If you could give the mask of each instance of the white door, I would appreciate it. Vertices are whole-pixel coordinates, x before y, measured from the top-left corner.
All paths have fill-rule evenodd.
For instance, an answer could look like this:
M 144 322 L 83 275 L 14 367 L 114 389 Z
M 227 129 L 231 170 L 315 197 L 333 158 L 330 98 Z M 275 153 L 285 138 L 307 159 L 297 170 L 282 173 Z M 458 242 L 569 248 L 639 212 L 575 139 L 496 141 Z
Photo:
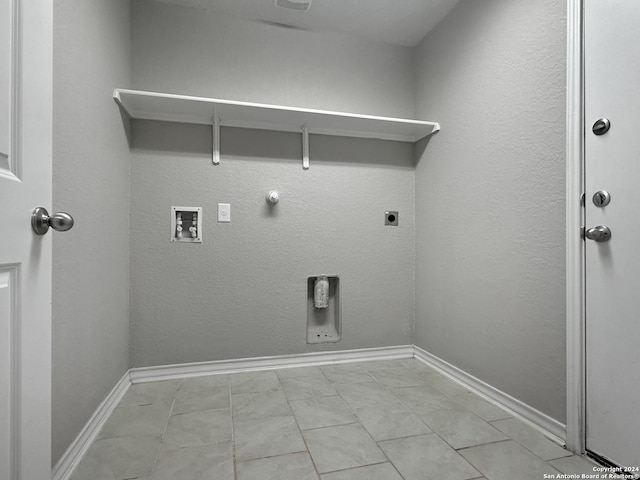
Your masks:
M 586 227 L 608 226 L 612 236 L 607 243 L 586 239 L 586 448 L 620 466 L 640 467 L 640 138 L 640 0 L 585 0 L 585 157 Z M 610 119 L 610 131 L 599 136 L 592 133 L 592 125 L 600 118 Z M 596 206 L 592 196 L 601 189 L 610 193 L 610 203 L 603 207 Z
M 51 353 L 51 234 L 36 237 L 31 228 L 31 213 L 35 206 L 51 207 L 52 102 L 52 2 L 48 0 L 0 0 L 0 479 L 19 480 L 51 479 L 50 427 Z

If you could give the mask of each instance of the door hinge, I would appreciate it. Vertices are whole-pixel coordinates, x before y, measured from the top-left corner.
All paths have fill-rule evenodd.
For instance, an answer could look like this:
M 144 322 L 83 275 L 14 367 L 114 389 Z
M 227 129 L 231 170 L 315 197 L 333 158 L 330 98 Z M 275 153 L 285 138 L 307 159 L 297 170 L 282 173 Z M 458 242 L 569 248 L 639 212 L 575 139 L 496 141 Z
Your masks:
M 582 193 L 580 199 L 580 205 L 584 207 L 585 205 L 585 197 L 586 199 L 585 193 Z
M 582 240 L 585 240 L 586 238 L 586 229 L 583 225 L 581 228 L 580 226 L 580 235 Z

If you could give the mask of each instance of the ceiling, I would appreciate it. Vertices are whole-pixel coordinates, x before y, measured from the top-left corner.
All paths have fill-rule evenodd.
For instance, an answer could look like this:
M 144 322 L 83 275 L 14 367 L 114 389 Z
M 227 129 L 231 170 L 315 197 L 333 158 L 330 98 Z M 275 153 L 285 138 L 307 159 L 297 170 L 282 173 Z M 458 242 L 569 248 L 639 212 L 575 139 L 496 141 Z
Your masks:
M 157 0 L 165 3 L 202 8 L 221 12 L 249 20 L 280 24 L 307 30 L 351 34 L 375 41 L 411 47 L 417 45 L 428 32 L 443 19 L 459 0 L 313 0 L 310 9 L 305 12 L 275 6 L 275 0 Z

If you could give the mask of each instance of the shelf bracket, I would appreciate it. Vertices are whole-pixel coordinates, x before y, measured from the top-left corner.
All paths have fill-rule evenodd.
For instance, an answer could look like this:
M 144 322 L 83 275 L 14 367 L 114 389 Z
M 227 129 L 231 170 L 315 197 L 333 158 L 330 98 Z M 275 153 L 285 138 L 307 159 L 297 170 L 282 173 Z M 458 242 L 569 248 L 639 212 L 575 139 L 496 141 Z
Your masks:
M 219 165 L 220 161 L 220 120 L 217 114 L 214 109 L 214 115 L 212 119 L 212 161 L 213 165 Z
M 308 171 L 309 167 L 309 137 L 308 126 L 305 124 L 302 128 L 302 155 L 303 169 Z

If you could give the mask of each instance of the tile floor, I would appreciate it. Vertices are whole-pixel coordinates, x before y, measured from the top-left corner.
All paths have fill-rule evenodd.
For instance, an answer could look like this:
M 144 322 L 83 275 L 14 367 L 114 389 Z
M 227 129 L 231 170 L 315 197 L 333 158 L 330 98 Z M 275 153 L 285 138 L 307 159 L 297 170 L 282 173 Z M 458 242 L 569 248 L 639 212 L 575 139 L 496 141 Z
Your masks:
M 545 474 L 592 473 L 594 464 L 565 450 L 529 426 L 415 359 L 405 359 L 220 375 L 133 385 L 126 394 L 73 474 L 72 480 L 436 480 L 484 479 L 489 480 L 542 480 Z

